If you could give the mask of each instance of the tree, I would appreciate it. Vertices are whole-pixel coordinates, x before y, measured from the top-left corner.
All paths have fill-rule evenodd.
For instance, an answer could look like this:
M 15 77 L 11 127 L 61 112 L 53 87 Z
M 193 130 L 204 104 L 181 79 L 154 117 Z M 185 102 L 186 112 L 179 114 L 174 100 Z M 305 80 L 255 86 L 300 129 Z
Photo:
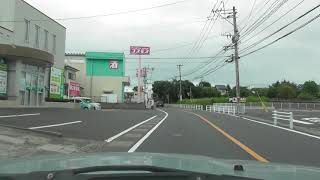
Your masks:
M 316 97 L 318 95 L 319 91 L 318 85 L 313 81 L 307 81 L 303 84 L 302 89 L 302 93 L 306 95 L 308 94 L 314 97 Z
M 284 80 L 280 82 L 278 81 L 270 86 L 267 92 L 267 96 L 270 98 L 274 98 L 287 99 L 296 98 L 300 91 L 298 85 L 292 82 Z
M 296 92 L 294 88 L 288 85 L 283 85 L 285 86 L 280 86 L 278 89 L 278 98 L 289 99 L 295 98 L 297 96 Z
M 229 84 L 226 86 L 227 93 L 229 96 L 231 92 L 231 88 Z
M 211 84 L 210 83 L 205 81 L 201 81 L 198 86 L 201 87 L 211 87 Z
M 246 87 L 240 87 L 240 97 L 247 97 L 251 95 L 252 94 L 248 88 Z M 230 97 L 236 97 L 236 87 L 233 87 L 230 93 Z

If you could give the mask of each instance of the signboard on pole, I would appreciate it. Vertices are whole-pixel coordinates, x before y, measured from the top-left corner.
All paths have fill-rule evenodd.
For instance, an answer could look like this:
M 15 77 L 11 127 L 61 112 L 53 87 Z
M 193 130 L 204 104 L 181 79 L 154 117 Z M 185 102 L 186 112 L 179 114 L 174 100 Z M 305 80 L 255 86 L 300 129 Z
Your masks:
M 79 83 L 70 81 L 68 86 L 69 96 L 72 97 L 80 96 L 80 85 Z
M 61 99 L 63 98 L 63 71 L 62 69 L 54 68 L 56 67 L 51 67 L 50 85 L 50 98 Z
M 150 47 L 134 46 L 130 46 L 130 55 L 150 55 Z
M 3 59 L 1 59 L 0 66 L 0 96 L 6 96 L 7 94 L 7 63 L 6 65 Z

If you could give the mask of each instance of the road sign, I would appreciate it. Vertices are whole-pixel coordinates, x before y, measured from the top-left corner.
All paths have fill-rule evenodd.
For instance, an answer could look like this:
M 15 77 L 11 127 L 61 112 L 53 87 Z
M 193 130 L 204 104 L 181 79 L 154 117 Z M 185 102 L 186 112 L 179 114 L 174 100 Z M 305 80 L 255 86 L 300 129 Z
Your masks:
M 134 46 L 130 46 L 130 55 L 150 55 L 150 47 Z

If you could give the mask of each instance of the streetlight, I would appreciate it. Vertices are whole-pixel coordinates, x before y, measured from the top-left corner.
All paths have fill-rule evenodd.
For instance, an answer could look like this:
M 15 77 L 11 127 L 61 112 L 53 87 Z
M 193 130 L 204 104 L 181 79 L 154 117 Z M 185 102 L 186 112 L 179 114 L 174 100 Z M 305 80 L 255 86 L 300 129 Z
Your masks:
M 258 97 L 263 108 L 264 108 L 265 112 L 268 112 L 268 110 L 264 103 L 263 102 L 258 92 L 259 91 L 250 91 L 254 94 L 257 94 Z

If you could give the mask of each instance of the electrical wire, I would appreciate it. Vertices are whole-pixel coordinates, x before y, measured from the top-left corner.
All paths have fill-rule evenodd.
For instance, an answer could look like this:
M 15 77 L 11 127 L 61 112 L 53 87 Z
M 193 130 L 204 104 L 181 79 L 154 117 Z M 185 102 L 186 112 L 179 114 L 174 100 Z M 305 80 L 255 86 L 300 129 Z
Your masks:
M 286 13 L 282 15 L 277 19 L 267 26 L 255 34 L 251 36 L 247 39 L 241 42 L 241 44 L 244 44 L 249 41 L 253 38 L 260 34 L 268 28 L 277 22 L 288 14 L 294 10 L 304 2 L 306 0 L 303 0 L 301 1 L 293 7 L 286 12 Z
M 245 54 L 241 56 L 242 58 L 252 54 L 265 48 L 271 45 L 288 36 L 301 29 L 315 20 L 320 17 L 320 14 L 318 14 L 318 15 L 311 19 L 305 23 L 296 28 L 288 33 L 273 41 L 257 49 Z
M 181 0 L 179 1 L 175 1 L 175 2 L 158 5 L 145 8 L 138 9 L 132 10 L 130 10 L 118 12 L 106 14 L 97 15 L 87 16 L 74 17 L 64 18 L 58 18 L 52 19 L 58 21 L 75 20 L 88 19 L 101 17 L 105 17 L 119 15 L 134 13 L 144 11 L 160 8 L 161 8 L 178 4 L 186 2 L 191 0 Z M 26 22 L 23 20 L 2 20 L 1 22 Z M 49 19 L 32 19 L 29 21 L 49 21 Z
M 289 26 L 302 18 L 315 10 L 320 7 L 320 4 L 316 6 L 305 13 L 301 15 L 289 23 L 279 29 L 271 34 L 258 41 L 257 41 L 254 43 L 248 46 L 239 52 L 242 53 L 249 50 L 268 39 L 269 38 L 278 33 Z
M 266 15 L 257 21 L 243 33 L 241 38 L 239 39 L 242 39 L 247 36 L 251 33 L 253 32 L 267 20 L 281 8 L 284 4 L 288 2 L 288 0 L 284 0 L 280 1 L 279 0 L 279 4 L 275 3 L 278 2 L 277 0 L 267 9 L 267 10 L 266 13 L 263 14 L 267 14 Z M 271 12 L 267 12 L 267 11 L 269 11 Z

